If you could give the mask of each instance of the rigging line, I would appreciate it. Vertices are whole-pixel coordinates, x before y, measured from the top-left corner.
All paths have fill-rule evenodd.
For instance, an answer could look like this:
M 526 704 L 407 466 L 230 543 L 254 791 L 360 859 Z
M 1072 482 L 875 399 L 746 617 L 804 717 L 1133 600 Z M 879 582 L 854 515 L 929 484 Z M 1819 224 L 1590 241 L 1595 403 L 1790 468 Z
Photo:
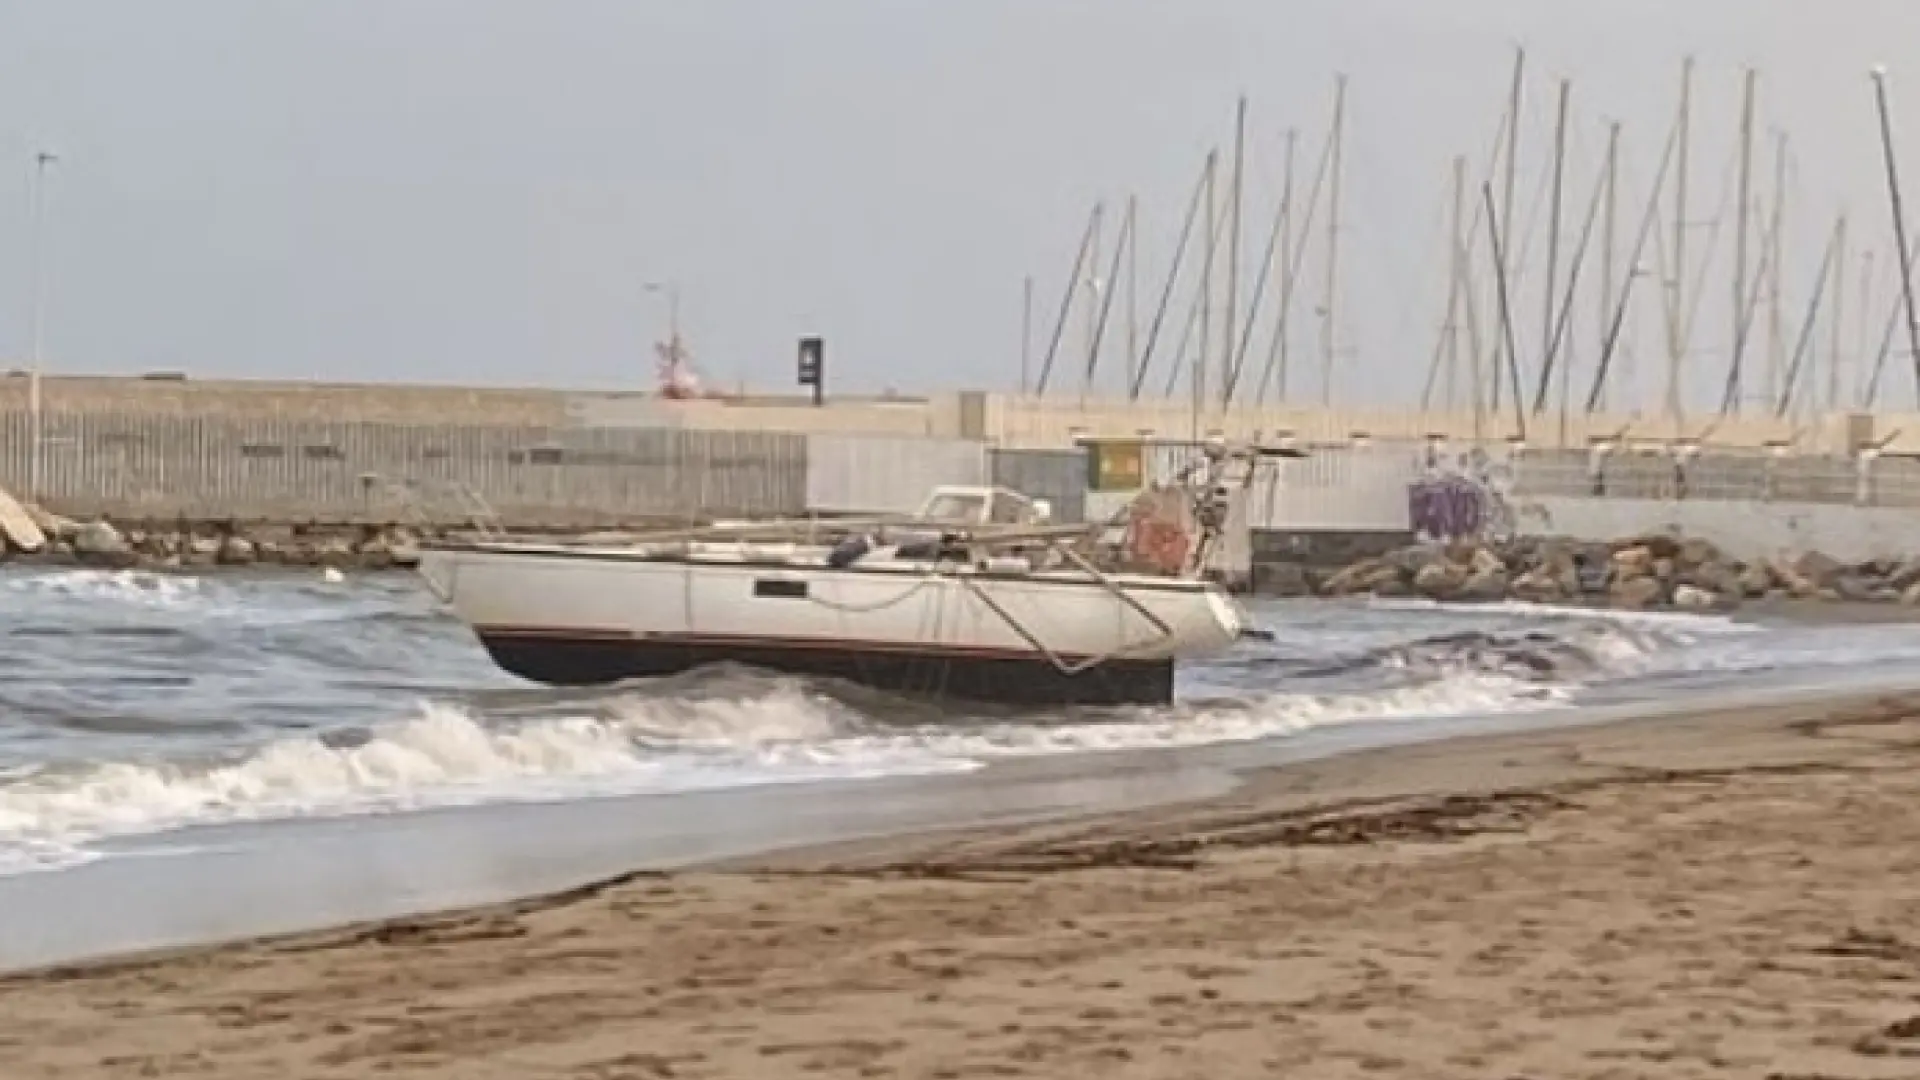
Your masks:
M 1812 296 L 1798 336 L 1781 395 L 1775 407 L 1775 418 L 1783 418 L 1788 414 L 1811 341 L 1812 333 L 1821 305 L 1827 296 L 1826 281 L 1831 271 L 1839 238 L 1839 232 L 1837 228 L 1830 237 L 1814 282 Z
M 1368 218 L 1358 216 L 1341 226 L 1350 247 L 1362 250 L 1372 258 L 1354 263 L 1354 273 L 1365 285 L 1384 286 L 1377 294 L 1432 299 L 1436 293 L 1445 291 L 1445 268 L 1451 260 L 1432 258 L 1452 244 L 1447 234 L 1451 192 L 1442 184 L 1420 231 L 1420 255 L 1416 258 L 1403 258 L 1403 251 L 1387 245 L 1400 231 L 1369 227 Z M 1347 152 L 1354 160 L 1354 167 L 1347 170 L 1348 182 L 1362 196 L 1353 205 L 1389 205 L 1394 193 L 1372 187 L 1378 177 L 1392 175 L 1385 162 L 1363 142 L 1350 136 Z M 1392 322 L 1387 325 L 1384 339 L 1397 344 L 1412 339 L 1411 324 L 1420 318 L 1425 305 L 1412 302 L 1393 305 Z M 1349 355 L 1365 355 L 1356 336 L 1363 328 L 1348 331 Z M 1422 268 L 1430 268 L 1438 261 L 1443 273 L 1437 284 Z M 1367 195 L 1385 195 L 1385 199 L 1367 199 Z M 1439 287 L 1431 294 L 1425 290 L 1436 283 Z
M 1534 413 L 1538 415 L 1544 412 L 1558 353 L 1571 313 L 1583 262 L 1606 190 L 1606 177 L 1603 169 L 1594 186 L 1569 266 L 1569 276 L 1542 363 L 1533 406 Z
M 1711 267 L 1727 212 L 1728 204 L 1735 194 L 1738 171 L 1738 149 L 1729 155 L 1723 174 L 1718 202 L 1708 228 L 1707 242 L 1701 253 L 1701 261 L 1692 283 L 1692 299 L 1682 317 L 1679 340 L 1683 358 L 1690 345 L 1693 330 L 1704 294 L 1707 270 Z M 1685 273 L 1685 267 L 1676 271 L 1676 277 Z
M 1773 259 L 1773 224 L 1770 220 L 1761 221 L 1755 239 L 1761 245 L 1759 258 L 1753 267 L 1747 295 L 1742 299 L 1740 332 L 1743 337 L 1751 331 L 1754 320 L 1757 316 L 1761 294 L 1765 289 Z M 1739 403 L 1743 388 L 1744 367 L 1736 362 L 1730 362 L 1720 412 L 1723 416 L 1732 412 Z
M 1169 398 L 1173 397 L 1180 377 L 1184 372 L 1182 361 L 1188 357 L 1187 349 L 1196 330 L 1201 312 L 1207 298 L 1205 290 L 1196 289 L 1189 303 L 1188 313 L 1182 334 L 1177 343 L 1174 355 L 1176 361 L 1171 365 L 1163 396 Z M 1230 219 L 1228 215 L 1222 214 L 1218 218 L 1211 233 L 1212 245 L 1216 250 Z
M 1178 279 L 1203 199 L 1209 174 L 1215 167 L 1216 151 L 1209 151 L 1200 177 L 1191 196 L 1173 255 L 1172 263 L 1151 323 L 1145 347 L 1132 378 L 1129 395 L 1129 400 L 1137 400 L 1150 368 L 1152 359 Z
M 1291 327 L 1292 300 L 1312 237 L 1315 219 L 1321 200 L 1321 195 L 1330 168 L 1333 137 L 1331 131 L 1323 144 L 1322 152 L 1310 189 L 1304 216 L 1294 233 L 1297 243 L 1281 282 L 1281 304 L 1255 400 L 1257 406 L 1263 404 L 1284 346 L 1290 339 L 1286 333 Z M 1285 370 L 1281 374 L 1279 390 L 1283 397 L 1286 391 Z
M 1659 197 L 1679 139 L 1680 125 L 1676 123 L 1671 126 L 1667 143 L 1650 189 L 1650 195 L 1626 263 L 1629 269 L 1616 301 L 1586 404 L 1586 411 L 1590 414 L 1597 408 L 1625 320 L 1632 293 L 1632 284 L 1640 275 L 1634 270 L 1639 264 L 1648 235 L 1659 213 Z
M 1897 265 L 1890 270 L 1895 286 L 1891 308 L 1883 331 L 1881 343 L 1876 355 L 1876 359 L 1860 408 L 1871 410 L 1877 402 L 1880 381 L 1887 361 L 1892 354 L 1894 342 L 1904 310 L 1905 299 L 1898 286 L 1899 271 Z M 1911 245 L 1910 260 L 1920 260 L 1920 238 Z
M 1073 300 L 1079 291 L 1081 274 L 1088 255 L 1089 248 L 1100 221 L 1102 206 L 1097 202 L 1090 215 L 1062 297 L 1061 307 L 1036 386 L 1035 395 L 1043 397 L 1072 306 Z

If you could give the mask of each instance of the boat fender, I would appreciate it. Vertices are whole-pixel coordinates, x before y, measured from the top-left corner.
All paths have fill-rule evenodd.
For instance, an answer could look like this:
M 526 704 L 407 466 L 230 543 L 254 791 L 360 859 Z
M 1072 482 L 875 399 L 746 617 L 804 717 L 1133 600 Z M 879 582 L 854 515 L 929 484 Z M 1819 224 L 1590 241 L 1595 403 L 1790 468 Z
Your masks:
M 936 541 L 928 540 L 918 540 L 899 544 L 896 549 L 896 557 L 905 560 L 932 560 L 939 557 L 939 546 Z
M 983 560 L 981 567 L 985 572 L 996 574 L 1023 575 L 1032 572 L 1032 564 L 1028 559 L 1020 556 L 993 556 Z
M 871 551 L 872 545 L 870 538 L 863 534 L 848 537 L 835 544 L 828 554 L 827 565 L 834 569 L 843 569 L 850 566 Z

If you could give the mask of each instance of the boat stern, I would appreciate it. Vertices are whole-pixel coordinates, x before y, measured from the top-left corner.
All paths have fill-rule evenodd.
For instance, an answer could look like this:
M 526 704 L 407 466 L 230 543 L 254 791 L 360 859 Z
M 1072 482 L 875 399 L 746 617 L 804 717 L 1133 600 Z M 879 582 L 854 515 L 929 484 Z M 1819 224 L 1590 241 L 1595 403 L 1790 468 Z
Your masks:
M 449 604 L 453 603 L 459 562 L 459 553 L 447 549 L 432 547 L 421 547 L 414 569 L 430 591 L 441 601 Z

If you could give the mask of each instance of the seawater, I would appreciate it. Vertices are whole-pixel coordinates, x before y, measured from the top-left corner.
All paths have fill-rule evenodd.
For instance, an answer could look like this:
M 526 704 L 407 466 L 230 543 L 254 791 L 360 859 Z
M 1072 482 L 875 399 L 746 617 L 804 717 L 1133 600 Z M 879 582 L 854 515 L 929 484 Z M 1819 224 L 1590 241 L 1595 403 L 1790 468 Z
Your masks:
M 1361 723 L 1390 723 L 1412 740 L 1462 718 L 1551 716 L 1582 706 L 1882 677 L 1920 658 L 1920 625 L 1741 621 L 1714 615 L 1585 613 L 1524 605 L 1444 606 L 1414 602 L 1255 602 L 1253 612 L 1276 636 L 1184 670 L 1174 707 L 1014 712 L 910 701 L 853 688 L 722 668 L 590 693 L 527 685 L 495 669 L 467 631 L 407 574 L 330 581 L 298 573 L 161 574 L 139 571 L 0 568 L 0 874 L 61 870 L 105 857 L 118 840 L 205 825 L 406 813 L 443 807 L 536 803 L 967 772 L 1018 758 L 1287 740 Z

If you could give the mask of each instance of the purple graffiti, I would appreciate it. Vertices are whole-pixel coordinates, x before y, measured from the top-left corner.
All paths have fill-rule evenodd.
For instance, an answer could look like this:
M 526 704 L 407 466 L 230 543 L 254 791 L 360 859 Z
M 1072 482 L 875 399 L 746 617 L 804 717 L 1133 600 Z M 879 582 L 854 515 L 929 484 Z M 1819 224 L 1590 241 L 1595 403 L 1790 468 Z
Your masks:
M 1418 480 L 1409 487 L 1410 521 L 1416 533 L 1438 541 L 1478 536 L 1487 522 L 1489 498 L 1487 489 L 1477 482 L 1457 476 L 1449 476 Z

